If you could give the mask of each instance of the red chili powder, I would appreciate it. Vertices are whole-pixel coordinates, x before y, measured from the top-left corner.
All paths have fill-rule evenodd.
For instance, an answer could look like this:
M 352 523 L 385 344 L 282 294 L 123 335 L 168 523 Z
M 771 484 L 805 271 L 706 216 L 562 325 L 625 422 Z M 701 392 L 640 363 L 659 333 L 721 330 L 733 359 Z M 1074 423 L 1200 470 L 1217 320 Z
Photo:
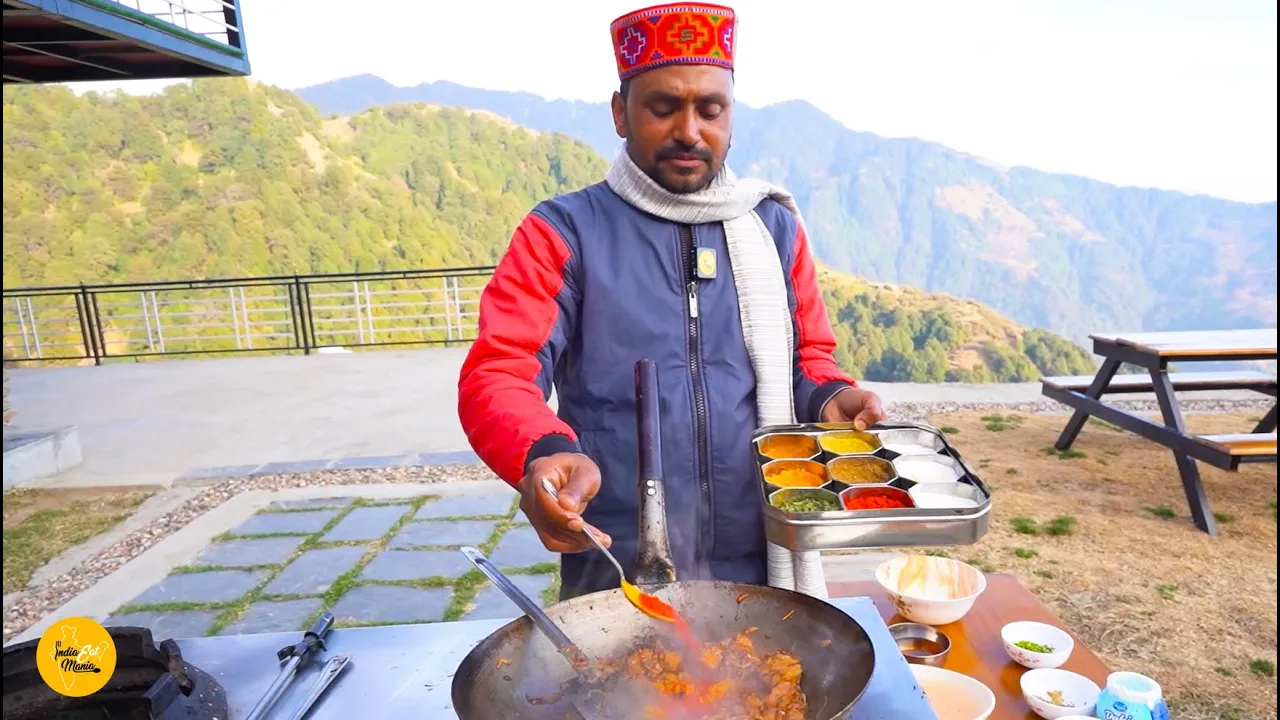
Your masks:
M 885 495 L 861 494 L 845 496 L 844 501 L 845 510 L 901 509 L 910 507 L 905 501 Z

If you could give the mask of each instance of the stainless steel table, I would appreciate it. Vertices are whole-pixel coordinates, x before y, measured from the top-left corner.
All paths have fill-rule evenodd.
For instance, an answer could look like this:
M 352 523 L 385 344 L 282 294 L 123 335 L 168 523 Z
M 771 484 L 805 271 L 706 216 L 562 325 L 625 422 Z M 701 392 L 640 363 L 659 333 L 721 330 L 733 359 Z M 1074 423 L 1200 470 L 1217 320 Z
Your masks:
M 282 715 L 300 702 L 325 659 L 333 653 L 348 653 L 353 661 L 308 715 L 306 720 L 367 720 L 410 717 L 431 720 L 457 720 L 449 698 L 453 673 L 466 654 L 485 637 L 511 620 L 494 620 L 344 629 L 334 630 L 327 639 L 328 650 L 303 672 L 275 707 Z M 227 690 L 230 720 L 243 719 L 277 674 L 275 651 L 298 640 L 300 632 L 197 638 L 177 640 L 185 660 L 215 677 Z M 848 720 L 936 720 L 874 604 L 867 597 L 831 599 L 831 603 L 860 622 L 871 637 L 876 651 L 876 670 L 866 693 Z

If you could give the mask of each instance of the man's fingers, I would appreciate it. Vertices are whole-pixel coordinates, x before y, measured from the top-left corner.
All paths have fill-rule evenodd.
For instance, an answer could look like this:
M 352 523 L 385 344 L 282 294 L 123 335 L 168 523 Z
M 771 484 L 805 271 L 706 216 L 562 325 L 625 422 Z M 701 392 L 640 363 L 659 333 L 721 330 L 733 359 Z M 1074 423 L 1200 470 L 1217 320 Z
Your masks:
M 574 513 L 580 512 L 590 500 L 594 498 L 599 489 L 601 480 L 598 468 L 595 464 L 584 458 L 584 462 L 575 463 L 569 469 L 567 481 L 559 488 L 560 505 L 567 511 Z
M 854 421 L 855 427 L 859 430 L 864 430 L 885 419 L 885 415 L 880 405 L 878 398 L 872 395 L 867 400 L 863 408 L 858 414 Z
M 594 526 L 584 523 L 585 529 L 597 538 L 605 548 L 611 547 L 612 543 L 611 537 Z

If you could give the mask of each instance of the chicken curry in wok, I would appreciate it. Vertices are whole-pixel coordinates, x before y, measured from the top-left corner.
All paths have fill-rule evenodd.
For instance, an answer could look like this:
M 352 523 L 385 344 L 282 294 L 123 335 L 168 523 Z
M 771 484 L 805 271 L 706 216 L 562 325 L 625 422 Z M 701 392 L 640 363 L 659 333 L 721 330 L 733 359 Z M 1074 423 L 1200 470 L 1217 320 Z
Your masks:
M 628 694 L 636 693 L 641 710 L 637 716 L 645 720 L 805 720 L 807 703 L 800 686 L 803 671 L 799 660 L 785 651 L 760 653 L 750 638 L 757 628 L 752 627 L 720 642 L 700 644 L 683 642 L 689 650 L 682 652 L 666 647 L 662 641 L 640 648 L 620 659 L 601 662 L 600 671 L 607 685 Z

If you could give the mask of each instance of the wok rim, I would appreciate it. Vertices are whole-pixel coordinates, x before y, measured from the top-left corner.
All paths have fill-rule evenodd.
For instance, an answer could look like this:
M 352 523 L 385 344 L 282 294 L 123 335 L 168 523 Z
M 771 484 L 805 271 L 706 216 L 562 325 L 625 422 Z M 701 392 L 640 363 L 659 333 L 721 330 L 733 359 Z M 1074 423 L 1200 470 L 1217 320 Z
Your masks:
M 677 587 L 716 585 L 720 591 L 735 595 L 741 592 L 763 592 L 770 595 L 782 595 L 803 606 L 819 612 L 833 612 L 865 639 L 871 655 L 870 668 L 866 681 L 846 706 L 829 716 L 816 718 L 811 720 L 845 720 L 850 712 L 865 695 L 871 684 L 877 666 L 877 649 L 870 635 L 858 620 L 826 600 L 781 588 L 724 581 L 692 580 L 675 582 L 657 586 L 646 586 L 647 591 L 662 587 Z M 529 632 L 536 633 L 537 629 L 527 615 L 522 615 L 492 631 L 473 647 L 455 669 L 451 682 L 450 696 L 452 708 L 461 719 L 460 699 L 467 691 L 461 678 L 472 675 L 503 643 L 497 642 L 497 638 L 516 632 L 522 624 L 527 626 Z M 622 595 L 621 589 L 609 589 L 561 601 L 545 608 L 551 610 L 563 605 L 583 603 L 593 598 L 600 599 L 614 594 Z

